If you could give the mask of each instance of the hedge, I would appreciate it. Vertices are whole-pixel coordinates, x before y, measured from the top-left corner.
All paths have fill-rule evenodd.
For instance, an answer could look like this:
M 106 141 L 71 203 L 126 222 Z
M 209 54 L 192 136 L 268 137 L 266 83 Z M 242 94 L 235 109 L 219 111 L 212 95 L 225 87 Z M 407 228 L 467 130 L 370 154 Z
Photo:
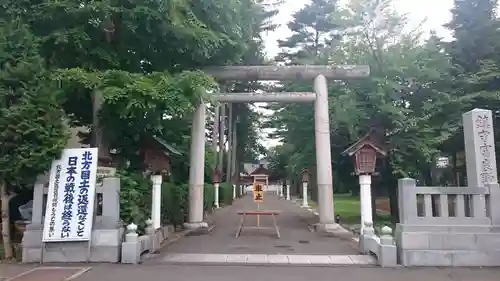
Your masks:
M 119 171 L 119 175 L 121 179 L 120 208 L 120 215 L 121 219 L 125 224 L 134 223 L 138 225 L 140 233 L 144 231 L 145 221 L 151 217 L 152 185 L 150 179 L 144 176 L 140 173 L 131 173 L 124 171 Z M 167 182 L 162 184 L 162 222 L 166 224 L 172 224 L 177 227 L 187 221 L 189 212 L 189 189 L 188 184 L 176 184 Z M 211 212 L 214 205 L 214 189 L 212 184 L 204 184 L 204 194 L 203 203 L 205 212 Z M 233 200 L 233 194 L 232 185 L 223 182 L 219 191 L 219 200 L 225 205 L 231 205 Z

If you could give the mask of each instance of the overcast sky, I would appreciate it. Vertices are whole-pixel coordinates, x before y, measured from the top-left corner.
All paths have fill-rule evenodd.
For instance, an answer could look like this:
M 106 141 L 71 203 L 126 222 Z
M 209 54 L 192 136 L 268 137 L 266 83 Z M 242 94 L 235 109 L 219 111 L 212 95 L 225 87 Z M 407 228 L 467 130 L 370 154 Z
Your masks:
M 449 32 L 441 26 L 448 22 L 451 17 L 450 10 L 453 5 L 453 0 L 393 0 L 397 11 L 401 14 L 407 14 L 409 21 L 409 27 L 416 27 L 425 20 L 423 27 L 425 31 L 436 30 L 440 36 L 449 37 Z M 285 25 L 292 19 L 293 13 L 299 10 L 310 1 L 308 0 L 285 0 L 283 4 L 279 7 L 280 12 L 275 18 L 275 22 L 281 26 L 278 29 L 265 35 L 266 51 L 271 58 L 278 53 L 278 49 L 276 39 L 284 39 L 292 34 Z M 340 0 L 341 3 L 345 3 L 349 0 Z
M 421 24 L 424 31 L 428 33 L 431 30 L 435 30 L 439 36 L 446 38 L 450 38 L 450 33 L 442 25 L 450 21 L 451 17 L 450 9 L 453 7 L 453 0 L 392 0 L 398 13 L 407 15 L 409 28 L 414 28 Z M 274 57 L 279 51 L 277 44 L 277 39 L 285 39 L 292 34 L 285 25 L 292 19 L 293 13 L 299 10 L 309 2 L 309 0 L 285 0 L 283 5 L 279 7 L 280 12 L 274 19 L 275 23 L 280 25 L 279 29 L 264 35 L 265 41 L 266 52 L 269 57 Z M 276 140 L 264 139 L 266 134 L 263 132 L 261 141 L 267 148 L 279 144 Z M 345 3 L 349 0 L 340 0 L 341 3 Z

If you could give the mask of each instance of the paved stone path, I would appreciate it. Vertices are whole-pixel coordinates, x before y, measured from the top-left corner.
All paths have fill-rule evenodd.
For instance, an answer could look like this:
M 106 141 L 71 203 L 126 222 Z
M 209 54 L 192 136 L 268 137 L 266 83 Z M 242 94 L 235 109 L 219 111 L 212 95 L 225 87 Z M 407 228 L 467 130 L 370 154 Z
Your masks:
M 357 255 L 358 253 L 352 240 L 352 236 L 349 232 L 345 237 L 340 238 L 327 234 L 309 231 L 309 226 L 317 222 L 317 217 L 309 211 L 302 209 L 291 201 L 280 199 L 275 194 L 265 193 L 264 203 L 260 205 L 260 210 L 278 210 L 282 212 L 277 218 L 278 224 L 280 228 L 281 238 L 277 238 L 274 229 L 258 230 L 244 229 L 240 237 L 235 239 L 235 234 L 241 218 L 237 215 L 237 211 L 256 210 L 257 206 L 249 194 L 238 200 L 231 206 L 217 210 L 212 217 L 215 227 L 210 233 L 206 234 L 187 236 L 172 244 L 162 251 L 163 256 L 174 253 L 193 254 L 217 254 L 232 255 L 236 254 L 245 255 L 255 254 L 274 255 Z M 272 219 L 268 217 L 260 217 L 261 226 L 267 225 L 272 227 Z M 248 217 L 246 224 L 256 224 L 256 217 Z

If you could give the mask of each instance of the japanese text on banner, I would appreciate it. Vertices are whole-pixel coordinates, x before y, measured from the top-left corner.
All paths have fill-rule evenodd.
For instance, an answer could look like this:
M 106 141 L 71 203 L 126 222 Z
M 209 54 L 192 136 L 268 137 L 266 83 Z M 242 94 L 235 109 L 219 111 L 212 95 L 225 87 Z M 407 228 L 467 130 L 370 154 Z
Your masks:
M 47 204 L 48 215 L 45 219 L 43 238 L 43 242 L 72 241 L 86 241 L 90 239 L 93 215 L 97 168 L 97 148 L 79 148 L 77 149 L 68 149 L 64 150 L 60 159 L 53 162 L 51 171 Z

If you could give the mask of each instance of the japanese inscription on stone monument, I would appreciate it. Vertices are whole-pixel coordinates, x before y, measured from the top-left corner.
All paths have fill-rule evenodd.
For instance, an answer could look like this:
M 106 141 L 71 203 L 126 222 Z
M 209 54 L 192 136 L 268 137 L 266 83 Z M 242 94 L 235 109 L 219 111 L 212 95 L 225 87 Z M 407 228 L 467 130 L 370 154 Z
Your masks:
M 82 241 L 88 241 L 90 238 L 93 219 L 95 191 L 97 170 L 97 148 L 78 148 L 76 149 L 65 149 L 62 154 L 60 159 L 53 162 L 50 174 L 50 178 L 44 225 L 43 238 L 43 242 Z
M 480 179 L 481 183 L 484 184 L 491 183 L 493 179 L 493 174 L 491 154 L 491 150 L 494 149 L 490 138 L 494 137 L 490 134 L 492 133 L 489 117 L 487 114 L 481 114 L 476 117 L 475 124 L 478 136 L 480 141 L 479 146 L 479 150 L 481 158 Z
M 463 118 L 464 124 L 464 133 L 467 175 L 467 179 L 469 187 L 483 187 L 488 184 L 497 182 L 496 159 L 494 141 L 492 112 L 489 110 L 479 109 L 475 109 L 464 114 Z

